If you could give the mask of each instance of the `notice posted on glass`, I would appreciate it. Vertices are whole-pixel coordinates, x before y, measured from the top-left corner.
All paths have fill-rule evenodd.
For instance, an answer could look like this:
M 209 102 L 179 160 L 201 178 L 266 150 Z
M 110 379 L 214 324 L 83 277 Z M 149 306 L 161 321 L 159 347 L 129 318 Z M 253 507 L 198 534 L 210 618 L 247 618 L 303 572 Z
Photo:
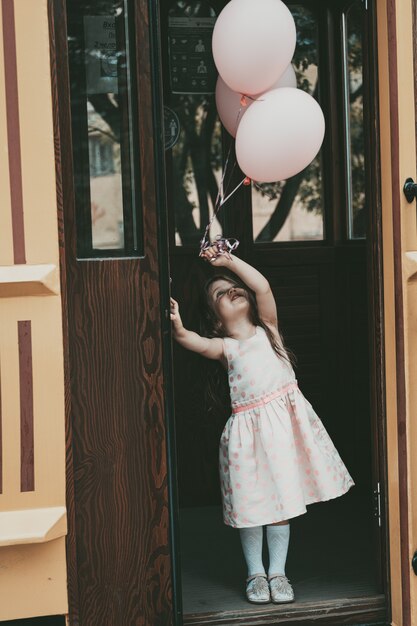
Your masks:
M 181 94 L 213 94 L 215 89 L 217 73 L 213 58 L 211 44 L 212 34 L 216 18 L 212 17 L 205 18 L 169 17 L 169 57 L 170 85 L 172 93 Z
M 118 93 L 118 87 L 116 25 L 114 16 L 84 16 L 85 61 L 86 69 L 86 84 L 87 94 Z

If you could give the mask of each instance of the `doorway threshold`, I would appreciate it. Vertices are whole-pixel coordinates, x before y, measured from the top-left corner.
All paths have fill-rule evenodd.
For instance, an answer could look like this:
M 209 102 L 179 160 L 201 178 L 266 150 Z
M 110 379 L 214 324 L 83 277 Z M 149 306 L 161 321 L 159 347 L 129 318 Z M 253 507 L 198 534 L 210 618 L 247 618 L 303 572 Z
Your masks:
M 384 594 L 378 594 L 372 596 L 356 598 L 346 598 L 321 601 L 295 602 L 290 605 L 271 605 L 267 607 L 242 609 L 235 611 L 222 611 L 190 614 L 184 615 L 183 622 L 184 626 L 230 626 L 234 625 L 247 626 L 257 626 L 279 624 L 283 626 L 287 624 L 302 624 L 302 626 L 317 626 L 324 624 L 333 626 L 350 624 L 356 626 L 362 625 L 371 626 L 375 624 L 386 624 L 386 603 Z
M 372 518 L 366 504 L 357 494 L 351 493 L 342 498 L 310 507 L 308 514 L 291 519 L 291 536 L 286 571 L 294 590 L 296 601 L 290 604 L 256 606 L 247 602 L 244 591 L 244 583 L 247 573 L 241 550 L 239 532 L 223 524 L 221 508 L 217 506 L 186 508 L 180 511 L 183 602 L 184 625 L 250 625 L 295 623 L 310 624 L 366 624 L 385 623 L 387 599 L 377 580 L 373 544 Z M 265 559 L 267 563 L 266 545 L 264 541 Z

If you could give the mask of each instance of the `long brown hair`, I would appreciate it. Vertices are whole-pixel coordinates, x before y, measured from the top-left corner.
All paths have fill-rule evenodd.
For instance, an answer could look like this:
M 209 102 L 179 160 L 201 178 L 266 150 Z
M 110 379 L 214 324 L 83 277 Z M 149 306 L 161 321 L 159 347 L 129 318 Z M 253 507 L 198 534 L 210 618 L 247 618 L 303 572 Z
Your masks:
M 210 288 L 217 280 L 225 280 L 247 292 L 249 305 L 249 318 L 252 324 L 263 328 L 273 349 L 278 356 L 295 366 L 296 358 L 294 354 L 286 348 L 281 334 L 278 329 L 278 341 L 269 326 L 260 319 L 254 292 L 232 274 L 225 273 L 216 273 L 208 279 L 204 286 L 201 301 L 201 313 L 200 334 L 210 338 L 227 336 L 223 327 L 213 308 Z M 227 380 L 224 369 L 219 362 L 212 362 L 207 364 L 205 372 L 207 382 L 205 396 L 205 405 L 209 412 L 222 415 L 224 411 L 224 403 L 228 388 Z
M 296 358 L 294 354 L 285 347 L 284 341 L 280 331 L 276 329 L 278 339 L 269 326 L 263 322 L 259 315 L 256 299 L 254 292 L 247 287 L 247 285 L 233 275 L 229 275 L 225 273 L 212 275 L 205 283 L 203 291 L 201 334 L 208 337 L 225 337 L 227 336 L 221 322 L 218 318 L 212 305 L 212 301 L 210 291 L 211 286 L 216 282 L 220 280 L 224 280 L 245 291 L 248 297 L 249 307 L 249 319 L 252 324 L 263 328 L 273 349 L 278 356 L 284 359 L 292 365 L 296 366 Z

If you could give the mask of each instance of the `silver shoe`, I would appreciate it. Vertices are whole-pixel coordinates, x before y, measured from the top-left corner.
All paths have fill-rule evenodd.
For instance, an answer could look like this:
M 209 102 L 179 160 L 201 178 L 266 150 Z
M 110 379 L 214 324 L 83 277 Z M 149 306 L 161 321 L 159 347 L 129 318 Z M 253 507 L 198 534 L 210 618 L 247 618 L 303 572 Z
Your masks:
M 271 594 L 272 602 L 277 603 L 288 603 L 294 601 L 294 593 L 291 585 L 289 581 L 285 575 L 274 575 L 268 578 L 270 589 Z
M 270 591 L 266 576 L 262 574 L 258 574 L 248 578 L 246 581 L 246 596 L 249 602 L 260 604 L 269 603 L 271 600 Z

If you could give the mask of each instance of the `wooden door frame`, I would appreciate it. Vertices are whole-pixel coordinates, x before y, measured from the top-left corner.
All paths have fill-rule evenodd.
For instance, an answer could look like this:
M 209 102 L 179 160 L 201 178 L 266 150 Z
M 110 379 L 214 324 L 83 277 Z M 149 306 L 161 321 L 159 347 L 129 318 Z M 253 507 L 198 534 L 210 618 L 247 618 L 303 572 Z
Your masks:
M 382 520 L 387 521 L 387 490 L 383 489 L 387 482 L 387 466 L 385 413 L 385 377 L 383 283 L 382 252 L 382 223 L 380 181 L 378 103 L 377 31 L 376 18 L 376 10 L 368 12 L 368 19 L 373 21 L 369 24 L 372 38 L 368 46 L 372 57 L 370 63 L 371 75 L 366 77 L 371 86 L 371 101 L 369 105 L 373 115 L 369 111 L 367 120 L 371 133 L 368 149 L 368 159 L 367 186 L 371 191 L 371 200 L 369 204 L 369 230 L 372 243 L 367 246 L 367 258 L 368 276 L 371 286 L 368 303 L 369 308 L 371 389 L 372 397 L 372 415 L 374 439 L 374 475 L 379 476 L 382 488 Z M 333 624 L 338 620 L 342 623 L 356 622 L 361 619 L 371 621 L 389 620 L 391 613 L 390 585 L 388 561 L 389 548 L 387 529 L 384 523 L 380 539 L 381 569 L 384 573 L 382 583 L 386 593 L 382 596 L 339 602 L 326 602 L 304 606 L 305 610 L 288 608 L 278 613 L 276 607 L 253 610 L 249 608 L 242 611 L 215 612 L 185 615 L 183 623 L 188 625 L 207 624 L 245 624 L 249 619 L 251 624 L 273 624 L 278 616 L 287 623 L 317 624 L 318 622 Z M 244 218 L 248 221 L 247 210 Z

